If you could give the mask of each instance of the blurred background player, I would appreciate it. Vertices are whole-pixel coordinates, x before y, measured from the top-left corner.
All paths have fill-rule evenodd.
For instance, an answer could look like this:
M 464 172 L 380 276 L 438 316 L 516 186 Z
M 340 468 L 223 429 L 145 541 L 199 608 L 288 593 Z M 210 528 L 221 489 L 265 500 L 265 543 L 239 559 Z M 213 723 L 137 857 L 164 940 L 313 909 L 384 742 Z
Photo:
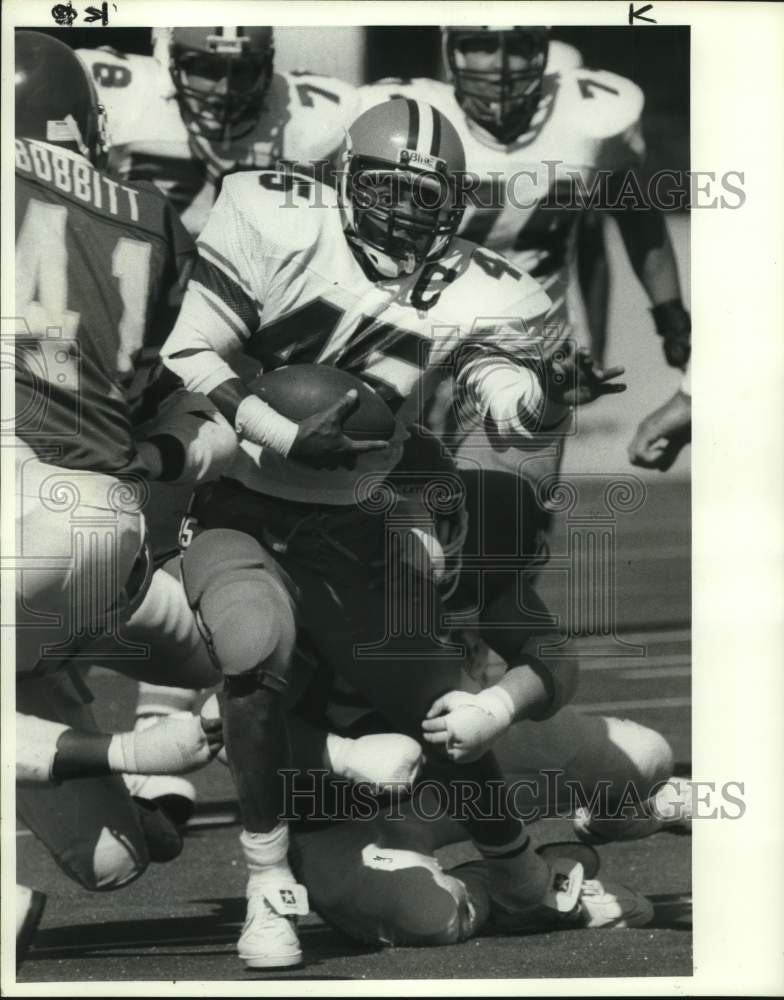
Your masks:
M 334 156 L 343 139 L 343 131 L 357 114 L 356 89 L 343 81 L 310 73 L 275 73 L 273 28 L 267 27 L 224 27 L 153 28 L 154 56 L 127 55 L 107 48 L 78 50 L 88 67 L 112 121 L 111 168 L 126 180 L 150 180 L 173 202 L 188 230 L 196 236 L 202 229 L 225 175 L 238 171 L 297 165 L 299 170 L 334 164 Z
M 16 33 L 15 82 L 16 124 L 16 463 L 17 569 L 16 634 L 17 707 L 34 725 L 61 724 L 77 728 L 90 743 L 98 731 L 88 703 L 93 699 L 78 671 L 80 657 L 103 645 L 101 654 L 138 668 L 144 648 L 122 631 L 135 616 L 144 635 L 156 631 L 151 622 L 168 622 L 182 645 L 183 676 L 193 668 L 194 687 L 210 682 L 211 669 L 182 590 L 152 571 L 143 510 L 147 477 L 179 475 L 190 461 L 221 451 L 220 420 L 202 400 L 198 409 L 167 410 L 167 423 L 144 441 L 136 440 L 131 402 L 138 389 L 136 363 L 145 346 L 160 344 L 176 313 L 179 286 L 193 253 L 193 245 L 168 202 L 156 192 L 117 182 L 95 166 L 105 158 L 104 115 L 84 66 L 67 45 L 41 33 L 22 31 Z M 137 810 L 121 778 L 106 775 L 72 783 L 66 791 L 19 789 L 18 814 L 67 872 L 89 888 L 115 888 L 142 873 L 147 855 Z M 164 675 L 166 660 L 151 663 L 142 656 L 141 668 Z M 139 743 L 160 742 L 166 727 Z

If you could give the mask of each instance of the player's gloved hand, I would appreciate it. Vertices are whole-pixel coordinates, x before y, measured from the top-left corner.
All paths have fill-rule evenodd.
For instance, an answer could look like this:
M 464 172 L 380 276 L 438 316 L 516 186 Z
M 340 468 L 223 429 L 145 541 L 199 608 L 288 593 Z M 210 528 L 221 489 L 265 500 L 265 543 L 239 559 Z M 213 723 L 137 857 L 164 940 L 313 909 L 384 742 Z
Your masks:
M 626 384 L 611 381 L 624 374 L 625 370 L 623 366 L 602 369 L 596 365 L 588 350 L 584 348 L 575 349 L 573 341 L 566 341 L 563 347 L 554 353 L 547 362 L 546 379 L 546 389 L 548 402 L 569 406 L 586 405 L 604 395 L 620 393 L 626 390 Z
M 289 452 L 289 456 L 313 467 L 334 469 L 340 466 L 353 469 L 358 457 L 364 453 L 383 450 L 388 447 L 388 442 L 381 440 L 358 441 L 347 436 L 343 429 L 343 423 L 358 404 L 358 393 L 352 388 L 343 397 L 330 407 L 301 421 L 294 441 Z
M 330 733 L 327 737 L 327 752 L 333 773 L 356 783 L 360 782 L 372 785 L 376 793 L 387 791 L 399 794 L 409 794 L 423 762 L 421 745 L 406 735 L 391 733 L 373 734 L 353 739 L 346 738 Z
M 672 466 L 681 450 L 691 439 L 691 398 L 679 390 L 675 395 L 662 406 L 647 416 L 639 425 L 635 435 L 628 449 L 629 460 L 633 465 L 665 471 Z
M 510 696 L 502 687 L 494 686 L 476 694 L 460 691 L 449 692 L 436 700 L 431 707 L 422 723 L 423 739 L 430 744 L 443 746 L 450 761 L 467 763 L 476 760 L 488 751 L 497 738 L 508 729 L 514 718 L 514 705 Z
M 666 359 L 668 365 L 685 370 L 690 357 L 691 349 L 691 324 L 690 315 L 679 300 L 675 299 L 655 306 L 650 310 L 656 326 L 657 334 L 663 338 L 663 347 Z
M 186 713 L 175 713 L 162 719 L 145 729 L 117 734 L 111 738 L 108 751 L 108 761 L 110 769 L 113 773 L 168 774 L 188 773 L 205 765 L 216 755 L 223 741 L 221 720 L 209 720 Z

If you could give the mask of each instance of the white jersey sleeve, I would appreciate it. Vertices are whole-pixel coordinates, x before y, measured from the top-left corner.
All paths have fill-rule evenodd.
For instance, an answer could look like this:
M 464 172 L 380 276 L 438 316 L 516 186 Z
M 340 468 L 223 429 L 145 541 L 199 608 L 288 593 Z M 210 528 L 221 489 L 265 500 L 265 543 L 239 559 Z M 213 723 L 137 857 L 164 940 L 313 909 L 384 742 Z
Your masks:
M 535 280 L 517 269 L 501 255 L 476 245 L 472 250 L 468 273 L 474 280 L 463 278 L 459 287 L 469 298 L 462 304 L 465 315 L 476 314 L 476 301 L 492 302 L 493 311 L 476 317 L 469 335 L 464 340 L 455 359 L 455 375 L 458 388 L 482 418 L 490 417 L 501 432 L 529 438 L 542 420 L 547 401 L 541 379 L 547 339 L 542 324 L 551 304 L 549 297 Z
M 265 295 L 267 271 L 263 247 L 263 236 L 250 211 L 242 205 L 242 195 L 259 182 L 256 172 L 233 175 L 227 178 L 198 243 L 199 258 L 186 292 L 176 324 L 162 350 L 162 356 L 167 366 L 180 377 L 188 391 L 207 394 L 229 379 L 239 377 L 229 360 L 241 350 L 243 344 L 258 328 Z

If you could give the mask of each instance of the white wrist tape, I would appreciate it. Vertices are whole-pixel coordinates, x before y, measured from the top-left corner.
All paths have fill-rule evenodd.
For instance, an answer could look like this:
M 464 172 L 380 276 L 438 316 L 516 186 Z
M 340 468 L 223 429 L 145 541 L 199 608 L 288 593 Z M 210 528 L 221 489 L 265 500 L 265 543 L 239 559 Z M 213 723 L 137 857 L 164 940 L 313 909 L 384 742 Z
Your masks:
M 22 784 L 39 784 L 52 782 L 52 769 L 57 751 L 57 743 L 60 736 L 69 729 L 67 725 L 16 712 L 16 782 Z
M 515 713 L 514 703 L 508 692 L 503 688 L 497 685 L 480 692 L 477 698 L 477 703 L 502 724 L 506 729 L 514 721 Z
M 269 447 L 285 458 L 291 449 L 298 431 L 298 424 L 286 418 L 258 397 L 250 395 L 243 399 L 238 408 L 235 419 L 235 430 L 239 436 L 259 445 Z
M 202 728 L 200 718 L 187 713 L 174 713 L 149 728 L 112 735 L 108 751 L 108 762 L 112 773 L 175 774 L 198 766 L 198 750 Z

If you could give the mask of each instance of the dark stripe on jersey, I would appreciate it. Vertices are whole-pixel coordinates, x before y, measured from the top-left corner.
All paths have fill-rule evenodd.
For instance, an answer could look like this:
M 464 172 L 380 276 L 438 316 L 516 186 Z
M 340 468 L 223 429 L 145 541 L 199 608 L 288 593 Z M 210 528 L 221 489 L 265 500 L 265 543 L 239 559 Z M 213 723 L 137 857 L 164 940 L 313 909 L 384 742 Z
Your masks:
M 409 128 L 407 142 L 407 148 L 416 150 L 419 137 L 420 123 L 420 119 L 418 105 L 416 101 L 406 97 L 406 101 L 409 111 Z
M 216 295 L 244 325 L 251 334 L 256 331 L 259 322 L 256 304 L 237 283 L 223 271 L 200 255 L 193 274 L 193 280 L 197 281 Z
M 430 150 L 430 155 L 437 155 L 440 146 L 441 134 L 441 114 L 437 109 L 433 108 L 433 132 Z

